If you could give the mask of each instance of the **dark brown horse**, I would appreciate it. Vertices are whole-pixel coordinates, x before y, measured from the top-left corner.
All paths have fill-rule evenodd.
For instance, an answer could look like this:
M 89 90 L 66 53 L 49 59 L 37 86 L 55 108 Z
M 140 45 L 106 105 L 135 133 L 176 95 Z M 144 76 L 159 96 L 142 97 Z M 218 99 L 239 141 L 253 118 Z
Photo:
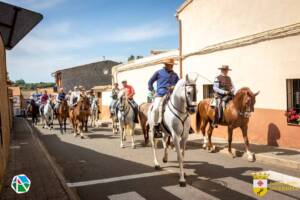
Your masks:
M 228 153 L 233 157 L 235 157 L 232 152 L 231 147 L 233 131 L 235 128 L 239 128 L 242 130 L 245 146 L 246 152 L 248 156 L 248 161 L 254 161 L 254 155 L 249 149 L 249 142 L 247 134 L 248 126 L 249 119 L 251 112 L 254 112 L 254 106 L 256 101 L 256 97 L 260 92 L 254 93 L 248 88 L 244 87 L 237 91 L 236 95 L 233 98 L 233 100 L 229 101 L 224 110 L 223 116 L 224 120 L 221 124 L 222 125 L 228 126 Z M 196 122 L 197 132 L 201 131 L 204 137 L 204 147 L 206 147 L 207 138 L 205 137 L 206 127 L 209 122 L 209 128 L 207 133 L 208 135 L 208 141 L 207 148 L 210 150 L 214 150 L 216 146 L 212 145 L 211 138 L 213 130 L 212 122 L 215 118 L 215 109 L 210 106 L 211 99 L 205 99 L 199 102 L 197 111 L 196 116 Z
M 63 99 L 63 101 L 62 99 L 58 108 L 57 114 L 57 118 L 60 126 L 60 129 L 61 133 L 65 132 L 66 134 L 66 121 L 69 115 L 69 107 L 67 101 L 68 100 Z
M 143 104 L 139 105 L 139 113 L 138 111 L 139 122 L 144 136 L 145 144 L 146 145 L 148 144 L 149 140 L 149 126 L 147 122 L 147 119 L 148 111 L 151 105 L 151 103 L 141 103 Z
M 69 115 L 71 123 L 72 123 L 73 127 L 74 136 L 76 136 L 79 134 L 80 134 L 82 139 L 84 138 L 83 131 L 84 128 L 86 133 L 87 131 L 87 125 L 88 119 L 90 115 L 90 106 L 89 99 L 85 96 L 81 96 L 75 107 L 76 108 L 70 109 Z

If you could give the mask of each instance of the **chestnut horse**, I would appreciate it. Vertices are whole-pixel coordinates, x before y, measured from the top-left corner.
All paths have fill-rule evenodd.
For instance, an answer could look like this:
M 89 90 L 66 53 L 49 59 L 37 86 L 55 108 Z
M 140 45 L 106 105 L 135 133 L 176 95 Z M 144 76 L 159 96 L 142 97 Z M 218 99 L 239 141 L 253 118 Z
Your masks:
M 69 107 L 67 102 L 68 101 L 64 99 L 62 100 L 61 100 L 58 110 L 57 114 L 57 118 L 60 126 L 60 129 L 61 133 L 65 132 L 66 134 L 66 121 L 68 117 L 69 113 Z
M 84 128 L 86 133 L 87 131 L 87 125 L 88 119 L 90 115 L 90 106 L 89 99 L 85 96 L 81 96 L 76 105 L 75 108 L 71 109 L 70 110 L 69 114 L 71 123 L 72 123 L 73 127 L 74 136 L 80 135 L 82 139 L 85 138 L 83 134 L 83 130 Z
M 248 88 L 244 87 L 237 91 L 236 95 L 233 98 L 233 100 L 229 101 L 224 110 L 223 115 L 224 122 L 219 123 L 222 125 L 228 126 L 228 153 L 233 157 L 235 157 L 232 152 L 231 147 L 233 131 L 236 128 L 241 128 L 244 140 L 246 152 L 248 156 L 248 161 L 254 161 L 254 154 L 249 149 L 249 142 L 247 134 L 249 118 L 250 118 L 251 112 L 254 112 L 254 106 L 256 101 L 256 97 L 260 92 L 254 93 Z M 205 99 L 199 102 L 197 111 L 196 116 L 196 122 L 197 132 L 201 131 L 204 137 L 204 142 L 203 147 L 206 147 L 210 150 L 214 150 L 216 146 L 212 145 L 211 138 L 212 134 L 214 127 L 213 129 L 212 123 L 215 118 L 215 108 L 211 107 L 210 103 L 212 99 Z M 209 128 L 207 132 L 208 136 L 208 145 L 207 140 L 205 135 L 206 127 L 209 122 Z

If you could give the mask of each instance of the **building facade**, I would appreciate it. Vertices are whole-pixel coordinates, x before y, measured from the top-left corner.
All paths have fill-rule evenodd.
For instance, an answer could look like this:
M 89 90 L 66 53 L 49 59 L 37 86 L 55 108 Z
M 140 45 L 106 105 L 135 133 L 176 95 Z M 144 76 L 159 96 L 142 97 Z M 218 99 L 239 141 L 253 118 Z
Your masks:
M 227 63 L 232 69 L 230 74 L 237 89 L 247 86 L 254 92 L 261 91 L 256 100 L 255 111 L 250 119 L 249 130 L 250 143 L 266 144 L 285 147 L 300 148 L 300 126 L 296 120 L 288 120 L 284 113 L 289 109 L 293 108 L 296 113 L 300 113 L 300 60 L 299 56 L 300 48 L 299 44 L 300 40 L 300 0 L 288 0 L 284 1 L 278 0 L 229 0 L 225 1 L 213 0 L 208 1 L 202 0 L 187 0 L 177 11 L 177 18 L 180 25 L 182 65 L 183 74 L 191 72 L 196 72 L 200 74 L 198 82 L 198 99 L 209 98 L 209 92 L 212 88 L 212 82 L 219 73 L 218 67 Z M 226 127 L 222 127 L 215 130 L 214 135 L 227 137 Z M 241 131 L 237 130 L 234 138 L 242 139 Z
M 63 87 L 66 91 L 73 90 L 74 86 L 79 86 L 79 85 L 83 86 L 87 89 L 90 89 L 95 86 L 104 85 L 111 85 L 112 80 L 111 73 L 111 68 L 119 63 L 114 61 L 108 60 L 104 60 L 106 61 L 102 61 L 88 64 L 61 70 L 59 70 L 53 73 L 57 87 Z
M 14 116 L 18 116 L 21 115 L 21 111 L 23 108 L 23 96 L 22 96 L 20 87 L 9 87 L 10 90 L 12 90 L 12 95 L 11 99 L 12 98 L 13 114 Z

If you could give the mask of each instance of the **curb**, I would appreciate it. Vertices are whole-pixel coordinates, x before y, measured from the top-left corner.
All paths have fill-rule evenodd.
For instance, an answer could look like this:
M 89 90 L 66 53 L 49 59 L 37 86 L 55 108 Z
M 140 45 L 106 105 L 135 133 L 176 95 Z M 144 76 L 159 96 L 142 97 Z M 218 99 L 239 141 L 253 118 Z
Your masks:
M 80 198 L 76 192 L 75 189 L 72 189 L 67 186 L 66 180 L 62 173 L 59 169 L 58 165 L 53 160 L 45 147 L 30 125 L 29 124 L 27 120 L 24 120 L 26 124 L 26 125 L 29 129 L 32 136 L 35 142 L 38 144 L 42 151 L 49 162 L 54 172 L 60 183 L 67 195 L 70 200 L 80 200 Z

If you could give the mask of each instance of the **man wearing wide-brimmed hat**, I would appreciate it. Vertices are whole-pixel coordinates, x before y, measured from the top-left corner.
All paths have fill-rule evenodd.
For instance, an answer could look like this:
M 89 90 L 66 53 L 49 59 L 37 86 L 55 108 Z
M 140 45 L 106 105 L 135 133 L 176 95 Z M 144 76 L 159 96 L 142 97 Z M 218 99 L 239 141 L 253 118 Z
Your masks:
M 150 91 L 154 93 L 154 87 L 153 85 L 155 81 L 157 85 L 157 90 L 155 96 L 153 104 L 153 110 L 152 110 L 154 122 L 155 136 L 156 137 L 161 137 L 161 133 L 160 124 L 162 120 L 162 107 L 163 102 L 167 95 L 171 93 L 174 87 L 178 81 L 179 79 L 178 75 L 173 71 L 174 61 L 174 59 L 170 58 L 162 61 L 163 65 L 165 66 L 161 69 L 155 72 L 151 78 L 148 83 L 148 88 Z
M 213 89 L 215 93 L 216 103 L 216 107 L 215 111 L 216 111 L 215 115 L 215 119 L 213 123 L 213 126 L 216 127 L 218 123 L 222 116 L 222 106 L 221 108 L 222 102 L 228 103 L 227 102 L 232 99 L 233 95 L 234 95 L 235 89 L 231 79 L 228 75 L 228 72 L 231 71 L 231 70 L 228 65 L 221 65 L 223 66 L 219 68 L 217 68 L 221 70 L 221 74 L 215 78 L 214 84 L 213 85 Z

